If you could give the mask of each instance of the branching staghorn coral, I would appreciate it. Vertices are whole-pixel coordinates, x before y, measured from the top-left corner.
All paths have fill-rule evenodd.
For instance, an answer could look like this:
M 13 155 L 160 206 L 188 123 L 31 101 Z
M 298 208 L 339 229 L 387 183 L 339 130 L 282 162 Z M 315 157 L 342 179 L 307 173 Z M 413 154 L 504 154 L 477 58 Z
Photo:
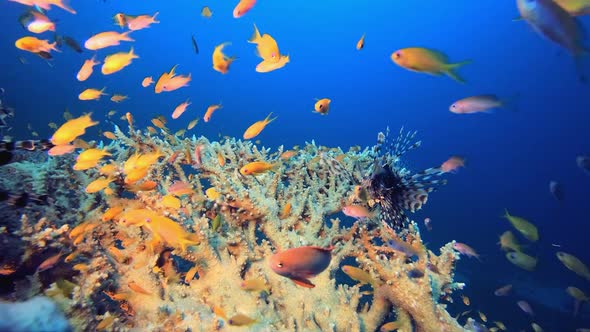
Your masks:
M 181 139 L 162 130 L 162 136 L 131 129 L 128 137 L 117 127 L 114 131 L 118 139 L 106 146 L 113 159 L 101 162 L 116 165 L 111 184 L 103 191 L 86 195 L 92 204 L 62 242 L 67 249 L 67 263 L 74 272 L 72 291 L 64 293 L 56 283 L 44 291 L 61 303 L 76 329 L 232 331 L 248 326 L 259 331 L 375 331 L 395 315 L 407 327 L 409 321 L 417 331 L 463 331 L 439 301 L 463 285 L 453 283 L 453 268 L 457 257 L 450 245 L 444 246 L 438 256 L 424 247 L 416 224 L 395 231 L 387 222 L 382 222 L 383 212 L 392 213 L 391 204 L 406 204 L 417 199 L 422 203 L 409 208 L 419 210 L 431 188 L 421 188 L 407 170 L 396 169 L 400 183 L 413 191 L 409 198 L 394 201 L 390 191 L 366 198 L 366 192 L 377 193 L 375 169 L 395 166 L 402 152 L 412 147 L 406 141 L 399 141 L 396 153 L 382 158 L 383 141 L 375 148 L 345 152 L 309 143 L 297 151 L 284 151 L 282 147 L 275 152 L 235 139 L 212 142 L 203 137 Z M 332 249 L 330 263 L 326 270 L 313 277 L 314 288 L 304 288 L 275 273 L 269 265 L 268 258 L 279 251 L 301 246 L 317 246 Z M 360 285 L 351 285 L 336 279 L 344 261 L 351 259 L 374 280 L 371 292 L 361 291 Z M 349 204 L 367 207 L 372 212 L 368 218 L 360 218 L 347 228 L 339 217 L 330 217 Z M 240 168 L 255 160 L 272 164 L 272 169 L 257 176 L 242 176 Z M 402 242 L 417 253 L 414 258 L 387 245 L 390 240 Z M 85 185 L 100 176 L 97 168 L 81 172 Z M 146 175 L 130 184 L 130 171 L 144 170 Z M 137 160 L 152 159 L 144 166 Z M 435 170 L 419 176 L 434 176 Z

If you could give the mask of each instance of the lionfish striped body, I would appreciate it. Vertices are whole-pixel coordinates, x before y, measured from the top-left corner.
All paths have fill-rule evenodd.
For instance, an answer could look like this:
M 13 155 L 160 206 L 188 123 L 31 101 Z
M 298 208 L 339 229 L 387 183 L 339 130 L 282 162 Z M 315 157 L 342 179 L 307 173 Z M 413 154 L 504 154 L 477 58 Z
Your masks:
M 374 149 L 376 154 L 375 163 L 371 172 L 362 180 L 362 185 L 368 192 L 373 201 L 381 207 L 381 221 L 397 229 L 407 228 L 409 220 L 404 211 L 416 212 L 427 202 L 429 193 L 435 190 L 438 185 L 446 184 L 446 180 L 439 178 L 443 173 L 439 167 L 427 169 L 414 174 L 400 165 L 400 157 L 409 151 L 421 146 L 421 141 L 413 142 L 417 132 L 408 132 L 405 136 L 402 128 L 397 138 L 393 142 L 388 142 L 389 127 L 385 134 L 379 132 L 378 142 Z

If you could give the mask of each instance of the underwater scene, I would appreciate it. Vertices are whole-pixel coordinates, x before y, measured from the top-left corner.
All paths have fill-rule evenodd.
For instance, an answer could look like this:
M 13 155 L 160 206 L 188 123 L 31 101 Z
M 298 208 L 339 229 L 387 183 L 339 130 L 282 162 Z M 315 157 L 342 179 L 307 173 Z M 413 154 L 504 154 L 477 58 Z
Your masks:
M 0 0 L 0 301 L 0 331 L 433 331 L 590 331 L 590 223 L 590 81 L 590 0 L 312 1 Z

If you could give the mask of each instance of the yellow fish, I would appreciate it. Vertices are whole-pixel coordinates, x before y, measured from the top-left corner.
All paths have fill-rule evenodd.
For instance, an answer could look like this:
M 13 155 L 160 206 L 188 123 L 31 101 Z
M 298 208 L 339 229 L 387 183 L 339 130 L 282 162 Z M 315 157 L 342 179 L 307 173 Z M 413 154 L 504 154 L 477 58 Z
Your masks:
M 223 52 L 224 47 L 231 44 L 230 42 L 226 42 L 216 46 L 212 55 L 213 69 L 223 74 L 227 73 L 231 64 L 235 60 L 235 56 L 227 57 Z
M 507 209 L 505 209 L 505 213 L 504 217 L 508 219 L 508 220 L 513 226 L 517 230 L 526 238 L 530 241 L 536 242 L 539 238 L 538 231 L 535 225 L 522 218 L 510 215 Z
M 257 45 L 257 55 L 263 59 L 263 60 L 276 63 L 278 62 L 280 57 L 278 45 L 274 38 L 267 34 L 261 35 L 255 24 L 254 27 L 254 32 L 252 36 L 248 41 L 249 42 Z
M 104 189 L 113 181 L 114 181 L 114 178 L 101 178 L 91 182 L 91 183 L 87 185 L 86 190 L 85 188 L 86 193 L 95 193 Z
M 455 70 L 462 66 L 471 62 L 471 60 L 464 61 L 457 63 L 449 63 L 446 55 L 440 52 L 426 48 L 416 47 L 411 47 L 398 50 L 392 53 L 391 58 L 394 63 L 401 67 L 411 71 L 426 73 L 433 75 L 441 75 L 445 74 L 457 81 L 461 83 L 465 82 L 456 72 Z
M 212 12 L 208 6 L 204 6 L 201 11 L 201 16 L 205 17 L 206 18 L 210 18 L 212 16 Z
M 140 58 L 134 52 L 132 47 L 129 52 L 121 52 L 109 55 L 104 60 L 103 67 L 102 65 L 101 71 L 103 75 L 107 75 L 112 74 L 121 70 L 127 66 L 130 65 L 133 59 Z
M 524 253 L 520 252 L 510 252 L 506 254 L 507 259 L 512 263 L 517 266 L 523 269 L 528 271 L 532 271 L 536 268 L 537 260 L 537 259 Z
M 589 281 L 590 281 L 590 271 L 586 265 L 580 260 L 576 257 L 570 254 L 561 251 L 556 253 L 558 259 L 570 270 Z
M 63 145 L 68 144 L 75 140 L 78 137 L 84 134 L 87 128 L 98 124 L 98 121 L 92 121 L 91 116 L 91 112 L 78 118 L 72 119 L 63 124 L 62 126 L 57 129 L 51 139 L 51 142 L 55 145 Z
M 260 134 L 260 133 L 266 126 L 267 125 L 276 119 L 277 117 L 271 119 L 272 111 L 264 120 L 258 121 L 253 124 L 249 127 L 247 129 L 244 133 L 243 136 L 244 139 L 250 139 L 255 137 Z
M 108 95 L 104 92 L 106 88 L 101 89 L 101 90 L 90 88 L 85 90 L 81 93 L 78 95 L 79 100 L 87 101 L 88 100 L 99 100 L 102 95 Z

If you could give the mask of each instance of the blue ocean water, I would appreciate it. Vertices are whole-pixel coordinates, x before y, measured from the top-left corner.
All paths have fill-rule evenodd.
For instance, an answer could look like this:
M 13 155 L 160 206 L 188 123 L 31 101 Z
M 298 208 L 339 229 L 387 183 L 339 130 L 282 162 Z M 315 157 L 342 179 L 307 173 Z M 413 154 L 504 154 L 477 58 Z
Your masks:
M 185 127 L 194 117 L 202 117 L 208 105 L 221 102 L 223 106 L 209 123 L 199 123 L 192 133 L 213 138 L 226 135 L 240 137 L 249 125 L 271 113 L 279 117 L 258 136 L 265 147 L 290 146 L 313 140 L 320 145 L 344 147 L 374 145 L 377 133 L 389 126 L 394 133 L 401 127 L 418 131 L 423 146 L 405 156 L 405 165 L 414 171 L 438 165 L 452 155 L 465 155 L 467 166 L 448 177 L 450 183 L 431 195 L 427 206 L 413 218 L 420 222 L 430 216 L 434 230 L 421 232 L 432 249 L 454 240 L 472 245 L 482 256 L 482 261 L 461 259 L 457 271 L 466 282 L 472 306 L 486 313 L 490 319 L 503 321 L 514 330 L 529 329 L 533 320 L 549 331 L 563 331 L 590 326 L 590 307 L 575 319 L 571 314 L 573 302 L 565 292 L 566 286 L 576 286 L 590 293 L 588 283 L 565 269 L 555 256 L 557 249 L 572 253 L 590 263 L 590 253 L 587 249 L 590 176 L 576 166 L 576 156 L 589 153 L 590 85 L 579 82 L 572 58 L 562 49 L 537 35 L 526 23 L 511 20 L 518 15 L 514 1 L 370 1 L 366 2 L 340 1 L 259 1 L 251 12 L 238 20 L 231 17 L 235 2 L 72 0 L 76 15 L 54 8 L 47 14 L 57 22 L 57 32 L 83 42 L 94 33 L 119 29 L 110 18 L 116 13 L 151 14 L 158 12 L 159 25 L 130 34 L 136 41 L 96 52 L 85 50 L 81 55 L 65 47 L 49 62 L 14 47 L 16 39 L 30 34 L 16 21 L 27 7 L 4 0 L 0 5 L 0 87 L 4 89 L 3 101 L 17 110 L 10 135 L 17 139 L 31 139 L 28 123 L 41 137 L 50 138 L 49 122 L 63 123 L 62 114 L 66 108 L 76 116 L 92 111 L 102 130 L 112 130 L 105 120 L 108 110 L 118 110 L 116 118 L 130 111 L 142 128 L 157 114 L 169 116 L 176 105 L 190 98 L 192 105 L 180 119 L 168 121 L 172 132 Z M 511 227 L 502 216 L 504 208 L 537 224 L 542 239 L 527 250 L 540 258 L 537 270 L 532 273 L 520 270 L 507 261 L 496 243 L 500 234 Z M 460 84 L 447 77 L 434 77 L 404 70 L 390 61 L 391 52 L 414 45 L 442 50 L 453 61 L 474 60 L 459 70 L 468 84 Z M 277 40 L 281 53 L 290 55 L 292 61 L 283 68 L 263 75 L 253 70 L 260 60 L 255 54 L 255 45 L 247 43 L 254 25 Z M 98 60 L 115 51 L 128 51 L 132 46 L 140 58 L 119 73 L 107 76 L 96 73 L 83 83 L 74 78 L 83 61 L 96 53 Z M 456 115 L 448 111 L 449 105 L 458 99 L 487 92 L 514 99 L 516 111 L 499 109 L 491 114 Z M 177 63 L 177 73 L 192 74 L 191 86 L 160 95 L 140 85 L 145 76 L 157 77 Z M 224 52 L 238 57 L 225 76 L 212 69 L 211 56 L 214 47 L 223 42 L 231 42 Z M 100 101 L 82 102 L 76 97 L 84 88 L 105 88 L 107 92 L 128 95 L 130 99 L 117 105 L 104 96 Z M 525 294 L 503 298 L 493 297 L 493 290 L 507 283 L 521 284 Z M 333 101 L 327 117 L 313 112 L 314 98 L 329 98 Z M 551 179 L 560 182 L 565 188 L 565 200 L 558 203 L 548 191 Z M 538 314 L 532 321 L 515 304 L 526 297 Z M 214 13 L 210 20 L 199 16 L 202 5 L 208 5 Z M 356 51 L 356 41 L 366 32 L 365 49 Z M 190 36 L 195 35 L 201 53 L 195 55 Z M 99 129 L 91 128 L 86 139 L 99 138 Z M 589 28 L 590 20 L 582 16 L 581 22 Z M 42 39 L 53 39 L 52 33 L 46 32 Z M 450 312 L 459 313 L 463 307 L 458 305 Z

